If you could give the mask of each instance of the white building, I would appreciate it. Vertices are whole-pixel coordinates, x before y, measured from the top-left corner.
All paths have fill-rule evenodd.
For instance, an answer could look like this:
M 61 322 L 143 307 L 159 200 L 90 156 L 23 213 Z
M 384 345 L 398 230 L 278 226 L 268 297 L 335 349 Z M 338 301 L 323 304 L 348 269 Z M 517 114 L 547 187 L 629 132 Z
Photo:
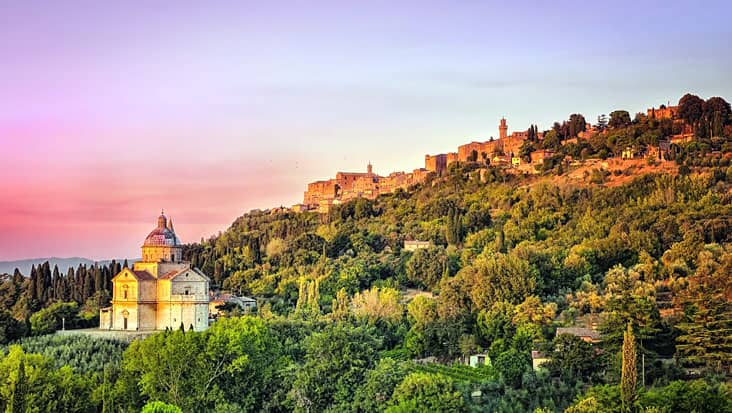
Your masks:
M 178 329 L 181 325 L 187 330 L 201 331 L 208 328 L 209 308 L 209 287 L 210 279 L 198 269 L 181 260 L 182 250 L 181 244 L 173 229 L 172 221 L 161 213 L 157 226 L 146 238 L 142 247 L 142 261 L 134 263 L 132 268 L 125 268 L 113 278 L 112 306 L 100 310 L 100 328 L 114 330 L 149 330 Z

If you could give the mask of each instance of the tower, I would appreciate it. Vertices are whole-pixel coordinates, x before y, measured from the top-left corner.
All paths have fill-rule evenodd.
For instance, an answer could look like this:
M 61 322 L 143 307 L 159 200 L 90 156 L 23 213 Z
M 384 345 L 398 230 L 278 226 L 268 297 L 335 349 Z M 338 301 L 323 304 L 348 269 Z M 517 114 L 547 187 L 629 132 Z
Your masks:
M 369 162 L 367 166 L 367 173 L 368 175 L 372 175 L 373 173 L 372 168 L 372 164 Z
M 505 118 L 502 117 L 499 126 L 499 139 L 504 139 L 507 137 L 507 133 L 508 129 L 507 124 Z
M 162 211 L 157 221 L 157 226 L 146 238 L 142 247 L 142 260 L 145 262 L 181 262 L 182 249 L 180 241 L 175 233 L 171 222 Z

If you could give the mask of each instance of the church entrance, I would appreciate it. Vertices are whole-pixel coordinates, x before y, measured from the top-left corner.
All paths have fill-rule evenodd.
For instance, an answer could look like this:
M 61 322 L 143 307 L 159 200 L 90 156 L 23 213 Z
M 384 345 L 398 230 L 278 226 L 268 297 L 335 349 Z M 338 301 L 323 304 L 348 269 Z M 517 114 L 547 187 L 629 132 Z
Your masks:
M 122 313 L 123 319 L 123 329 L 126 330 L 128 329 L 128 320 L 129 312 L 126 310 L 125 309 Z

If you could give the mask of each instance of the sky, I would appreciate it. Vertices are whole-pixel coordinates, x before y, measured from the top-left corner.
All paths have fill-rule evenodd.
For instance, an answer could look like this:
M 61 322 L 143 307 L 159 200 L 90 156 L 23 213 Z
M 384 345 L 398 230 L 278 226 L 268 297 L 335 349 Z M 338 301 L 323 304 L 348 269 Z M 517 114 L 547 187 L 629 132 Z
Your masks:
M 361 171 L 370 160 L 379 174 L 423 167 L 424 155 L 452 151 L 462 143 L 496 136 L 499 119 L 505 115 L 511 130 L 524 130 L 533 122 L 544 128 L 579 111 L 590 121 L 617 108 L 635 112 L 664 103 L 675 103 L 686 92 L 732 100 L 732 4 L 727 1 L 634 1 L 594 2 L 572 1 L 332 1 L 154 1 L 103 2 L 92 0 L 61 2 L 0 0 L 0 260 L 57 256 L 80 256 L 96 259 L 139 257 L 139 247 L 162 209 L 173 218 L 177 234 L 185 242 L 194 242 L 222 231 L 247 210 L 300 203 L 307 182 L 332 177 L 338 170 Z

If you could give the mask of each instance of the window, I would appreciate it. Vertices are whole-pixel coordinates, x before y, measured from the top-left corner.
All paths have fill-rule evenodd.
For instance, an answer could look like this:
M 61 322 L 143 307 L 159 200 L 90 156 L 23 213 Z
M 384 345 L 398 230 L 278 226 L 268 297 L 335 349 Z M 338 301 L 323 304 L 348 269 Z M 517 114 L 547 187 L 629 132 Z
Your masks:
M 173 263 L 175 260 L 175 255 L 173 254 L 171 254 L 170 259 Z
M 125 300 L 128 299 L 128 293 L 129 287 L 128 285 L 124 285 L 123 288 L 123 297 Z
M 189 290 L 187 287 L 184 292 L 185 295 L 189 295 Z

